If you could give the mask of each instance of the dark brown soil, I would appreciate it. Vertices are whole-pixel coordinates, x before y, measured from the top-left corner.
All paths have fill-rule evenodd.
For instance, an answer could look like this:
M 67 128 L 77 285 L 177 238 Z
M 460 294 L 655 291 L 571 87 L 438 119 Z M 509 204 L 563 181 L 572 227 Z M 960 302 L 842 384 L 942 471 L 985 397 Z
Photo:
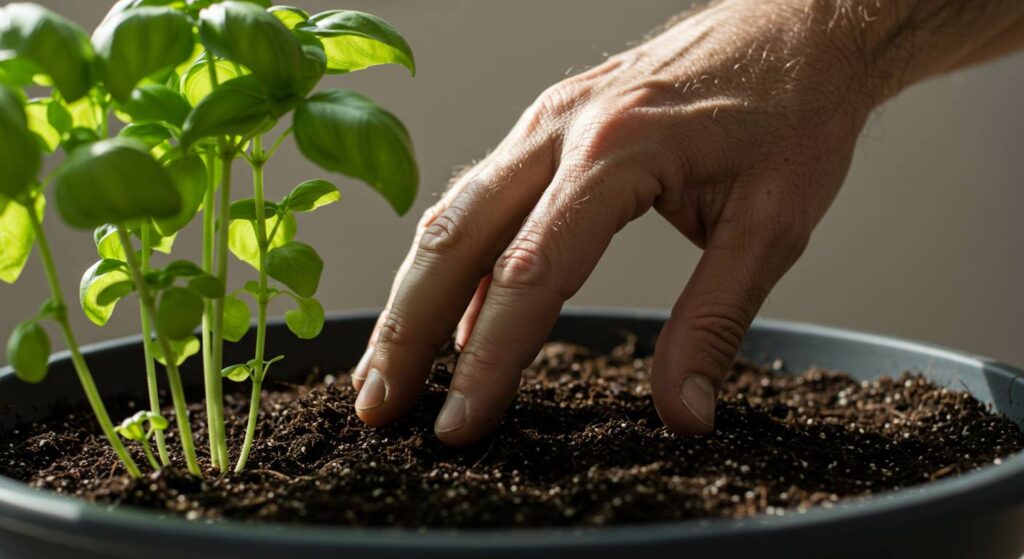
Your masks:
M 1 436 L 0 472 L 38 487 L 106 503 L 151 508 L 198 518 L 353 525 L 494 527 L 498 526 L 595 525 L 709 517 L 742 517 L 762 513 L 781 515 L 955 475 L 995 463 L 1024 447 L 1024 435 L 1010 422 L 967 395 L 935 386 L 916 375 L 860 383 L 845 375 L 815 370 L 792 376 L 739 364 L 723 390 L 713 436 L 678 438 L 662 428 L 651 403 L 647 381 L 651 359 L 636 356 L 628 343 L 610 355 L 593 355 L 578 347 L 551 343 L 527 374 L 518 399 L 495 435 L 473 448 L 451 449 L 438 444 L 431 431 L 455 357 L 450 351 L 438 361 L 421 403 L 409 417 L 388 428 L 367 429 L 353 414 L 354 393 L 345 375 L 313 375 L 306 386 L 276 385 L 266 392 L 257 438 L 246 473 L 199 481 L 173 467 L 133 482 L 124 474 L 83 408 Z M 232 441 L 240 442 L 247 400 L 242 393 L 228 395 Z M 191 407 L 197 440 L 205 440 L 203 408 Z M 130 402 L 111 403 L 120 418 L 131 411 Z

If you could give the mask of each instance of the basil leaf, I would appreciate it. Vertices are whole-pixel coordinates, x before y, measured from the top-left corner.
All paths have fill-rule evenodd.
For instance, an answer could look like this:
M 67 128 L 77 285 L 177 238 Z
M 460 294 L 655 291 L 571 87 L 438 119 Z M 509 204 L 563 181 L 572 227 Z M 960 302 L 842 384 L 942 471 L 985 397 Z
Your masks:
M 161 294 L 156 313 L 156 321 L 160 325 L 162 333 L 170 339 L 178 340 L 188 338 L 201 323 L 204 306 L 202 299 L 190 290 L 179 287 L 170 287 Z
M 299 307 L 290 310 L 285 313 L 286 326 L 298 337 L 302 339 L 311 339 L 317 337 L 322 330 L 325 318 L 324 309 L 320 302 L 312 298 L 296 298 Z
M 29 210 L 26 206 L 12 201 L 0 194 L 0 281 L 13 284 L 19 277 L 30 255 L 36 239 L 35 231 L 31 224 Z M 41 195 L 37 195 L 34 210 L 38 219 L 41 223 L 45 207 L 45 198 Z
M 384 196 L 398 214 L 406 214 L 415 199 L 419 178 L 411 141 L 407 131 L 397 118 L 360 94 L 345 90 L 326 90 L 313 95 L 296 109 L 293 124 L 296 141 L 302 153 L 309 159 L 324 169 L 341 173 L 364 181 Z
M 233 342 L 237 342 L 243 338 L 249 329 L 251 320 L 251 316 L 249 308 L 245 301 L 233 296 L 224 299 L 223 333 L 224 339 Z
M 51 346 L 47 333 L 33 320 L 21 322 L 17 325 L 8 341 L 7 350 L 7 358 L 14 370 L 17 377 L 23 381 L 31 383 L 41 382 L 47 374 L 48 362 L 51 350 Z
M 197 213 L 203 202 L 208 185 L 208 170 L 202 158 L 195 154 L 188 154 L 172 160 L 165 164 L 165 168 L 182 200 L 181 208 L 177 214 L 168 218 L 158 218 L 153 220 L 156 230 L 165 237 L 175 234 L 187 225 Z
M 0 85 L 0 138 L 4 138 L 0 150 L 0 194 L 14 199 L 28 190 L 35 181 L 40 168 L 42 155 L 39 142 L 30 130 L 28 120 L 20 98 L 11 90 Z
M 302 60 L 302 50 L 299 42 L 290 30 L 273 15 L 258 6 L 246 2 L 226 1 L 211 6 L 200 13 L 199 32 L 202 41 L 207 50 L 222 58 L 234 61 L 247 67 L 275 98 L 290 96 L 297 88 L 299 81 L 299 71 Z
M 170 346 L 176 357 L 175 361 L 176 365 L 180 365 L 186 360 L 200 351 L 201 345 L 198 339 L 194 336 L 190 336 L 180 340 L 168 340 Z M 158 362 L 166 366 L 167 361 L 163 354 L 162 344 L 158 343 L 153 343 L 151 347 L 154 357 Z
M 297 29 L 315 34 L 323 43 L 327 58 L 327 73 L 341 73 L 359 70 L 382 64 L 398 64 L 407 68 L 411 74 L 415 75 L 415 63 L 412 51 L 405 39 L 391 26 L 383 20 L 371 14 L 350 10 L 332 10 L 313 15 L 306 23 L 298 25 Z
M 171 68 L 188 59 L 192 55 L 194 42 L 192 24 L 186 15 L 175 9 L 162 7 L 141 7 L 123 12 L 105 21 L 95 30 L 92 39 L 97 57 L 99 76 L 112 96 L 119 101 L 127 101 L 136 85 L 140 80 L 160 70 Z
M 281 203 L 286 210 L 304 212 L 308 212 L 340 200 L 341 194 L 337 187 L 324 179 L 312 179 L 299 184 L 292 191 Z
M 126 114 L 135 122 L 163 122 L 181 128 L 191 108 L 187 100 L 178 92 L 164 85 L 156 84 L 143 84 L 132 91 L 129 98 L 119 105 L 119 109 Z
M 191 105 L 195 106 L 214 89 L 208 66 L 207 58 L 210 54 L 204 53 L 182 74 L 179 85 L 181 93 Z M 249 71 L 235 63 L 224 60 L 215 60 L 214 67 L 218 85 L 225 83 L 237 77 L 250 74 Z
M 297 241 L 292 241 L 270 251 L 267 257 L 267 274 L 290 288 L 301 297 L 310 298 L 316 293 L 323 268 L 323 261 L 311 246 Z
M 230 250 L 235 256 L 255 269 L 259 269 L 259 253 L 254 222 L 245 220 L 230 221 L 228 245 Z M 295 217 L 291 214 L 287 214 L 283 217 L 277 216 L 267 218 L 265 223 L 268 234 L 273 230 L 278 220 L 284 219 L 273 239 L 270 239 L 270 249 L 282 246 L 294 238 L 297 228 Z
M 221 373 L 223 378 L 236 382 L 243 382 L 250 378 L 252 371 L 248 364 L 236 364 L 224 368 Z
M 74 101 L 85 95 L 93 84 L 92 68 L 94 56 L 87 34 L 82 28 L 52 11 L 32 3 L 12 3 L 0 9 L 0 51 L 12 51 L 17 57 L 14 63 L 22 65 L 21 71 L 30 77 L 35 74 L 46 73 L 66 101 Z M 29 67 L 24 66 L 26 62 L 31 63 Z
M 185 120 L 181 140 L 182 146 L 187 147 L 200 139 L 211 136 L 236 135 L 247 136 L 256 132 L 271 118 L 274 107 L 258 81 L 251 76 L 242 76 L 224 83 L 202 99 Z
M 181 210 L 182 199 L 169 175 L 140 144 L 124 139 L 108 139 L 74 150 L 57 172 L 53 180 L 55 184 L 58 210 L 66 222 L 74 227 L 89 228 L 108 223 L 116 223 L 141 218 L 167 218 L 175 215 Z
M 91 266 L 84 274 L 80 283 L 79 294 L 80 305 L 88 318 L 95 324 L 101 326 L 105 325 L 112 314 L 117 300 L 101 305 L 98 300 L 100 293 L 109 286 L 119 282 L 132 280 L 123 261 L 111 259 L 102 259 Z

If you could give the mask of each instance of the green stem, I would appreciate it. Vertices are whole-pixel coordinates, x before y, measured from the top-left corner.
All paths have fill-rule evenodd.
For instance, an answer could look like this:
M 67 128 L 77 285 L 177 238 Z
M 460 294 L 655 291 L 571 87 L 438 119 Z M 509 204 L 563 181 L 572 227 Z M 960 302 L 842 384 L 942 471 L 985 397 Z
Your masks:
M 146 457 L 150 464 L 154 470 L 160 470 L 160 463 L 158 463 L 153 454 L 150 447 L 149 439 L 147 437 L 142 443 L 143 450 Z
M 202 476 L 196 456 L 182 382 L 176 360 L 177 356 L 166 337 L 163 333 L 158 321 L 154 321 L 152 325 L 155 332 L 155 336 L 164 356 L 165 366 L 184 454 L 189 472 L 198 477 Z M 133 251 L 127 249 L 126 254 L 127 262 L 132 279 L 138 292 L 140 303 L 147 311 L 152 318 L 156 316 L 154 300 L 142 274 L 141 269 Z M 117 224 L 117 231 L 123 246 L 131 247 L 131 240 L 127 231 L 123 224 Z
M 263 151 L 261 135 L 253 138 L 253 178 L 254 198 L 256 217 L 255 226 L 259 255 L 258 283 L 259 287 L 257 297 L 258 314 L 254 361 L 254 369 L 251 374 L 253 384 L 247 428 L 242 450 L 235 468 L 236 473 L 244 470 L 253 440 L 260 406 L 261 386 L 263 380 L 268 297 L 268 281 L 266 268 L 269 243 L 267 237 L 266 224 L 263 165 L 266 161 L 266 155 Z
M 161 414 L 161 409 L 159 398 L 156 369 L 152 349 L 151 319 L 146 308 L 140 305 L 141 325 L 143 340 L 144 356 L 150 409 L 155 414 Z M 144 274 L 149 271 L 149 262 L 152 243 L 151 238 L 151 227 L 148 223 L 141 226 L 141 269 Z M 156 431 L 155 436 L 161 463 L 165 466 L 171 464 L 163 431 Z M 129 245 L 123 247 L 126 252 L 133 248 Z M 148 452 L 148 441 L 145 448 Z
M 202 351 L 207 411 L 207 422 L 211 461 L 220 472 L 227 471 L 228 464 L 223 417 L 222 399 L 217 397 L 221 382 L 220 368 L 216 366 L 212 346 L 212 330 L 214 323 L 214 304 L 209 300 L 204 298 L 204 311 L 202 325 Z M 204 196 L 203 209 L 202 267 L 205 272 L 214 275 L 213 267 L 215 236 L 215 196 L 214 187 L 219 159 L 215 157 L 206 157 L 208 173 L 208 187 Z
M 35 210 L 34 199 L 27 206 L 32 226 L 36 236 L 48 283 L 57 312 L 54 318 L 60 326 L 64 340 L 70 352 L 73 365 L 91 408 L 98 421 L 105 436 L 121 460 L 130 476 L 137 478 L 142 475 L 138 467 L 126 450 L 122 440 L 116 433 L 87 364 L 79 348 L 66 314 L 66 306 L 60 286 L 50 248 L 40 221 Z
M 207 395 L 208 400 L 215 401 L 214 409 L 216 414 L 217 430 L 217 443 L 220 461 L 218 467 L 225 473 L 229 468 L 223 407 L 223 380 L 220 373 L 223 367 L 223 330 L 225 297 L 213 300 L 212 307 L 211 353 L 211 359 L 215 378 L 210 379 L 211 383 Z M 220 197 L 217 220 L 220 224 L 215 241 L 215 275 L 225 287 L 227 283 L 228 230 L 233 153 L 223 151 L 226 143 L 221 139 L 220 144 L 221 150 L 219 162 L 221 173 Z

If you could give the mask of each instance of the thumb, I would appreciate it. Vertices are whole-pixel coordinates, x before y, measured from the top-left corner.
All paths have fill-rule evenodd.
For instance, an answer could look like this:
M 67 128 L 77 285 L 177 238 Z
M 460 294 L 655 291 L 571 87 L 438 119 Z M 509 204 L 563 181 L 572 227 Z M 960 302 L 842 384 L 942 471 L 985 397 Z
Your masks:
M 791 229 L 775 224 L 764 227 L 740 227 L 736 221 L 720 224 L 709 239 L 705 251 L 661 332 L 656 344 L 652 375 L 652 393 L 659 416 L 670 430 L 681 435 L 703 434 L 713 430 L 716 403 L 721 383 L 732 366 L 747 330 L 771 289 L 802 252 L 808 237 L 797 228 Z

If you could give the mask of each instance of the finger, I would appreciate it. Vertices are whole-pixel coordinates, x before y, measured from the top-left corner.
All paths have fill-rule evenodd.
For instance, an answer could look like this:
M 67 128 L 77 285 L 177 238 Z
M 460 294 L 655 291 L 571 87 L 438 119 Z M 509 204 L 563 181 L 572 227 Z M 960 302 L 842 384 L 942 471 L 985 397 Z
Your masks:
M 749 326 L 771 289 L 799 256 L 807 242 L 807 235 L 800 224 L 789 224 L 773 214 L 767 223 L 755 228 L 750 221 L 723 216 L 711 234 L 705 252 L 677 302 L 657 341 L 652 374 L 652 392 L 657 411 L 667 427 L 678 435 L 705 434 L 713 429 L 715 408 L 720 385 L 732 365 Z
M 471 301 L 458 325 L 456 330 L 455 345 L 457 351 L 461 351 L 465 348 L 483 305 L 492 279 L 492 275 L 487 275 L 481 280 Z
M 522 372 L 534 359 L 554 323 L 565 300 L 574 294 L 590 274 L 615 233 L 635 214 L 635 192 L 652 192 L 646 198 L 653 200 L 657 186 L 653 184 L 637 184 L 637 173 L 624 171 L 615 174 L 599 170 L 593 173 L 561 172 L 495 265 L 485 300 L 468 341 L 460 356 L 446 402 L 435 423 L 435 433 L 445 444 L 462 445 L 477 441 L 495 427 L 516 394 Z
M 549 147 L 498 158 L 493 165 L 468 180 L 466 184 L 436 218 L 424 228 L 409 265 L 381 324 L 367 368 L 367 375 L 356 402 L 356 412 L 369 425 L 381 425 L 395 420 L 412 406 L 420 392 L 437 351 L 451 336 L 479 283 L 523 219 L 534 205 L 550 178 L 552 151 Z

